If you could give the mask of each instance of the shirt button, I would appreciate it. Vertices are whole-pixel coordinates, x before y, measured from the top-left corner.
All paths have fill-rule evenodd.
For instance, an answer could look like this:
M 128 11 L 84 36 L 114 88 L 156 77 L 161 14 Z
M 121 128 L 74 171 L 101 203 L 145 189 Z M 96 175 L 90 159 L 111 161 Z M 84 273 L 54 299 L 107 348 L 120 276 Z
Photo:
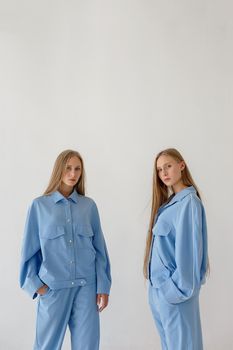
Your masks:
M 72 240 L 69 240 L 69 243 L 72 243 Z
M 71 259 L 70 263 L 72 264 L 73 262 Z
M 67 219 L 67 222 L 70 222 L 70 219 Z
M 74 282 L 71 282 L 72 285 L 74 285 Z

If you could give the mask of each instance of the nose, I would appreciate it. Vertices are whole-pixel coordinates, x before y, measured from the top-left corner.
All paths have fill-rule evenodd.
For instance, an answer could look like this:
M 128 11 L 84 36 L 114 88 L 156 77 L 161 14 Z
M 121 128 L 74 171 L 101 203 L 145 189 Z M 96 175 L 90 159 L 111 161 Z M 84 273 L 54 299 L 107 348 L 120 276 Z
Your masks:
M 165 168 L 163 168 L 162 171 L 163 176 L 166 176 L 167 174 L 167 169 Z
M 70 173 L 72 178 L 76 177 L 75 176 L 75 170 L 73 168 Z

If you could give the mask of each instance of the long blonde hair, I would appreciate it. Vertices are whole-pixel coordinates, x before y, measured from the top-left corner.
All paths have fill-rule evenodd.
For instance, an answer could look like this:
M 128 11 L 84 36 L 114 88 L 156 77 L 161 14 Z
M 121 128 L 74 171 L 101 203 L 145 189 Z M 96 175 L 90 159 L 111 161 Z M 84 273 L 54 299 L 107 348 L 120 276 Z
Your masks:
M 44 193 L 44 195 L 48 195 L 56 191 L 60 188 L 65 168 L 68 162 L 72 157 L 76 157 L 80 160 L 81 164 L 81 175 L 78 182 L 74 187 L 79 194 L 84 195 L 85 195 L 85 176 L 84 163 L 82 158 L 79 152 L 72 150 L 68 149 L 60 153 L 57 158 L 55 162 L 49 183 Z
M 172 193 L 168 191 L 167 187 L 161 180 L 158 175 L 157 168 L 157 161 L 159 157 L 163 155 L 170 156 L 178 162 L 185 161 L 181 155 L 177 150 L 173 148 L 169 148 L 162 151 L 158 153 L 155 159 L 154 164 L 153 178 L 152 195 L 152 200 L 151 213 L 148 231 L 144 258 L 143 273 L 146 279 L 148 279 L 148 267 L 150 251 L 151 247 L 152 235 L 152 230 L 154 223 L 155 218 L 157 214 L 159 207 L 166 202 L 169 201 L 170 196 Z M 196 189 L 198 197 L 201 199 L 196 184 L 195 184 L 190 172 L 186 163 L 185 162 L 185 167 L 182 171 L 182 181 L 185 186 L 192 186 Z

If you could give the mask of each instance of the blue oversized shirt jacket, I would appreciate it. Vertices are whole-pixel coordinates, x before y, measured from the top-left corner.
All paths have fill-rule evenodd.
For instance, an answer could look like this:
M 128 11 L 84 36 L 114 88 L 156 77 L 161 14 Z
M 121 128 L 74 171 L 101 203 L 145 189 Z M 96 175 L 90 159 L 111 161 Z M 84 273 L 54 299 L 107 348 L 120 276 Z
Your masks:
M 33 299 L 37 296 L 36 291 L 44 284 L 48 285 L 50 289 L 56 289 L 83 286 L 90 283 L 97 283 L 97 293 L 109 294 L 111 284 L 110 265 L 108 254 L 101 227 L 98 211 L 95 202 L 86 196 L 80 195 L 74 190 L 70 196 L 66 198 L 58 191 L 34 199 L 29 209 L 26 221 L 22 251 L 20 273 L 20 286 L 27 291 Z
M 170 202 L 161 206 L 158 211 L 154 226 L 152 230 L 153 234 L 149 267 L 149 276 L 152 286 L 160 289 L 167 302 L 173 304 L 177 304 L 186 301 L 199 292 L 200 287 L 205 281 L 208 257 L 207 252 L 207 228 L 204 208 L 201 201 L 197 195 L 194 187 L 190 186 L 174 195 Z

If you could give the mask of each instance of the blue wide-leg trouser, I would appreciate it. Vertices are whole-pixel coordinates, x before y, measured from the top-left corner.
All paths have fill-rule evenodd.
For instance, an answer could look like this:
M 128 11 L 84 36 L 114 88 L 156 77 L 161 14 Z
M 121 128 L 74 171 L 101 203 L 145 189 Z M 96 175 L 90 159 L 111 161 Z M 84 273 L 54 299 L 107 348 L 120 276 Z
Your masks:
M 48 289 L 45 295 L 39 297 L 37 309 L 36 340 L 35 341 L 34 350 L 61 350 L 62 344 L 68 324 L 71 335 L 71 350 L 99 350 L 99 314 L 96 302 L 96 283 L 88 285 L 70 288 L 55 290 Z
M 149 302 L 153 317 L 161 339 L 162 350 L 203 350 L 202 336 L 199 307 L 199 294 L 184 302 L 177 304 L 171 304 L 166 301 L 160 290 L 149 285 Z

